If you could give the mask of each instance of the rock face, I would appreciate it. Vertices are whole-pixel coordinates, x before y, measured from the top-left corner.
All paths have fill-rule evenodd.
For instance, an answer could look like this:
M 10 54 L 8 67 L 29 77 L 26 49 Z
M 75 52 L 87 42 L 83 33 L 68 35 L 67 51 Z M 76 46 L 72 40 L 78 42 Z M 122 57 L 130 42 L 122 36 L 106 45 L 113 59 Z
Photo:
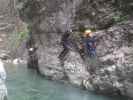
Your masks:
M 6 60 L 12 58 L 16 58 L 21 55 L 22 55 L 22 52 L 20 52 L 25 50 L 20 50 L 24 47 L 20 46 L 20 45 L 24 45 L 23 44 L 22 42 L 19 46 L 18 45 L 17 47 L 16 40 L 18 40 L 18 38 L 20 38 L 18 33 L 25 31 L 24 29 L 26 29 L 25 26 L 26 26 L 20 19 L 18 15 L 18 12 L 15 6 L 15 0 L 0 0 L 0 59 Z
M 64 80 L 77 85 L 85 88 L 89 90 L 96 91 L 99 93 L 110 94 L 119 94 L 128 96 L 132 97 L 133 93 L 132 88 L 133 90 L 133 79 L 132 75 L 133 59 L 133 20 L 120 22 L 118 24 L 114 17 L 123 16 L 123 11 L 119 9 L 115 6 L 116 0 L 74 0 L 29 0 L 21 1 L 23 0 L 18 0 L 18 9 L 20 13 L 20 16 L 22 20 L 29 24 L 31 31 L 29 40 L 35 41 L 28 47 L 29 50 L 33 48 L 37 48 L 36 52 L 36 56 L 38 59 L 38 63 L 40 72 L 51 79 L 58 80 Z M 84 61 L 82 59 L 74 46 L 71 46 L 69 53 L 65 56 L 64 65 L 62 65 L 58 57 L 63 48 L 60 44 L 60 41 L 63 34 L 66 31 L 77 29 L 81 25 L 83 25 L 90 28 L 101 29 L 94 33 L 98 37 L 97 55 L 97 59 L 91 59 L 87 57 Z M 92 68 L 92 66 L 94 70 L 93 75 L 88 69 Z M 31 57 L 28 58 L 31 59 Z

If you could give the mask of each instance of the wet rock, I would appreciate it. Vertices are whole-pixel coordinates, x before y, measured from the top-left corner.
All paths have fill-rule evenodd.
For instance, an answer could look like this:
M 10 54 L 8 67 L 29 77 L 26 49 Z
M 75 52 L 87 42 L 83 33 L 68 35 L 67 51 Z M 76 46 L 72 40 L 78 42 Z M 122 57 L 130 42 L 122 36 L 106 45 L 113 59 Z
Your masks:
M 16 58 L 11 61 L 8 62 L 11 62 L 16 65 L 21 64 L 26 64 L 27 63 L 26 59 L 20 58 Z M 7 62 L 9 61 L 7 60 L 6 60 Z
M 7 54 L 5 53 L 1 53 L 3 54 L 0 54 L 0 59 L 5 60 L 9 59 L 11 57 Z
M 97 86 L 94 86 L 91 82 L 91 80 L 83 80 L 82 83 L 82 87 L 90 91 L 95 91 L 95 87 Z
M 133 84 L 131 82 L 127 81 L 125 81 L 125 91 L 124 91 L 127 96 L 132 97 L 133 97 Z
M 65 62 L 64 67 L 65 70 L 67 75 L 68 75 L 69 79 L 70 82 L 79 86 L 83 83 L 81 82 L 86 79 L 90 76 L 86 69 L 86 68 L 83 61 L 80 57 L 80 55 L 76 52 L 77 53 L 70 51 Z

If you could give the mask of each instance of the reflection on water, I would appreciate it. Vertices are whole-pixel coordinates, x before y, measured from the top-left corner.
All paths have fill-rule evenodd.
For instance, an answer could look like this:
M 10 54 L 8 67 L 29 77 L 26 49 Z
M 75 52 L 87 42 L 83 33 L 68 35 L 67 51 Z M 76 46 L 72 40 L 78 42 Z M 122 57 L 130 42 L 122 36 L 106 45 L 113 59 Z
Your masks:
M 12 66 L 8 64 L 6 65 L 7 75 L 7 86 L 8 90 L 9 100 L 123 100 L 121 99 L 123 98 L 117 97 L 108 97 L 100 95 L 96 95 L 92 93 L 75 88 L 69 85 L 62 84 L 54 81 L 45 80 L 45 78 L 40 77 L 34 72 L 26 69 L 25 65 L 19 65 L 18 67 Z M 124 100 L 126 100 L 127 99 L 123 99 Z

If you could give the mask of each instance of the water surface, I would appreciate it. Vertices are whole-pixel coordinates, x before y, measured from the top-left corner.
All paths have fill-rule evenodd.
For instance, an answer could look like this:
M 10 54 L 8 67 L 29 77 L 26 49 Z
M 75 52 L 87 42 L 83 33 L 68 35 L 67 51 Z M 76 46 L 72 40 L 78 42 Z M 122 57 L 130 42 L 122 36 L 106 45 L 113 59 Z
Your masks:
M 127 100 L 122 97 L 111 97 L 99 95 L 97 95 L 93 93 L 79 89 L 79 88 L 72 87 L 71 85 L 68 85 L 53 81 L 46 80 L 45 78 L 41 77 L 40 76 L 36 74 L 36 72 L 29 70 L 24 66 L 26 65 L 21 65 L 15 66 L 7 64 L 6 66 L 7 76 L 7 80 L 8 96 L 9 100 Z

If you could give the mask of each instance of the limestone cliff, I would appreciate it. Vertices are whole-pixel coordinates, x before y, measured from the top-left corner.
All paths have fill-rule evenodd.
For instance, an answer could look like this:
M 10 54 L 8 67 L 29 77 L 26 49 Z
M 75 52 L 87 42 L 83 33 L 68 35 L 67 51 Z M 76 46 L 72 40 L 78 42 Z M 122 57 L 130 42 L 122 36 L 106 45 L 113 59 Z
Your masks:
M 132 10 L 132 5 L 128 6 L 133 2 L 129 0 L 123 7 L 124 0 L 108 0 L 24 0 L 18 0 L 18 5 L 17 7 L 20 13 L 20 16 L 23 21 L 29 24 L 31 31 L 29 40 L 32 42 L 28 48 L 29 49 L 34 48 L 38 48 L 34 52 L 36 56 L 30 57 L 28 59 L 38 59 L 38 66 L 41 73 L 46 76 L 52 79 L 60 80 L 64 80 L 77 85 L 85 88 L 89 90 L 96 91 L 101 93 L 110 94 L 119 94 L 128 96 L 132 98 L 133 90 L 132 92 L 133 86 L 132 72 L 133 62 L 133 22 L 131 19 L 131 14 L 127 13 L 126 8 L 129 12 L 131 8 Z M 93 62 L 93 64 L 86 63 L 86 60 L 82 60 L 79 53 L 73 45 L 70 50 L 70 51 L 65 59 L 63 67 L 58 57 L 63 48 L 60 44 L 60 41 L 63 34 L 66 31 L 78 30 L 82 25 L 96 30 L 95 34 L 98 38 L 97 55 L 97 59 L 93 60 L 90 59 L 90 62 Z M 93 75 L 89 73 L 92 73 L 88 69 L 93 67 L 94 69 Z M 124 21 L 129 18 L 131 20 Z

